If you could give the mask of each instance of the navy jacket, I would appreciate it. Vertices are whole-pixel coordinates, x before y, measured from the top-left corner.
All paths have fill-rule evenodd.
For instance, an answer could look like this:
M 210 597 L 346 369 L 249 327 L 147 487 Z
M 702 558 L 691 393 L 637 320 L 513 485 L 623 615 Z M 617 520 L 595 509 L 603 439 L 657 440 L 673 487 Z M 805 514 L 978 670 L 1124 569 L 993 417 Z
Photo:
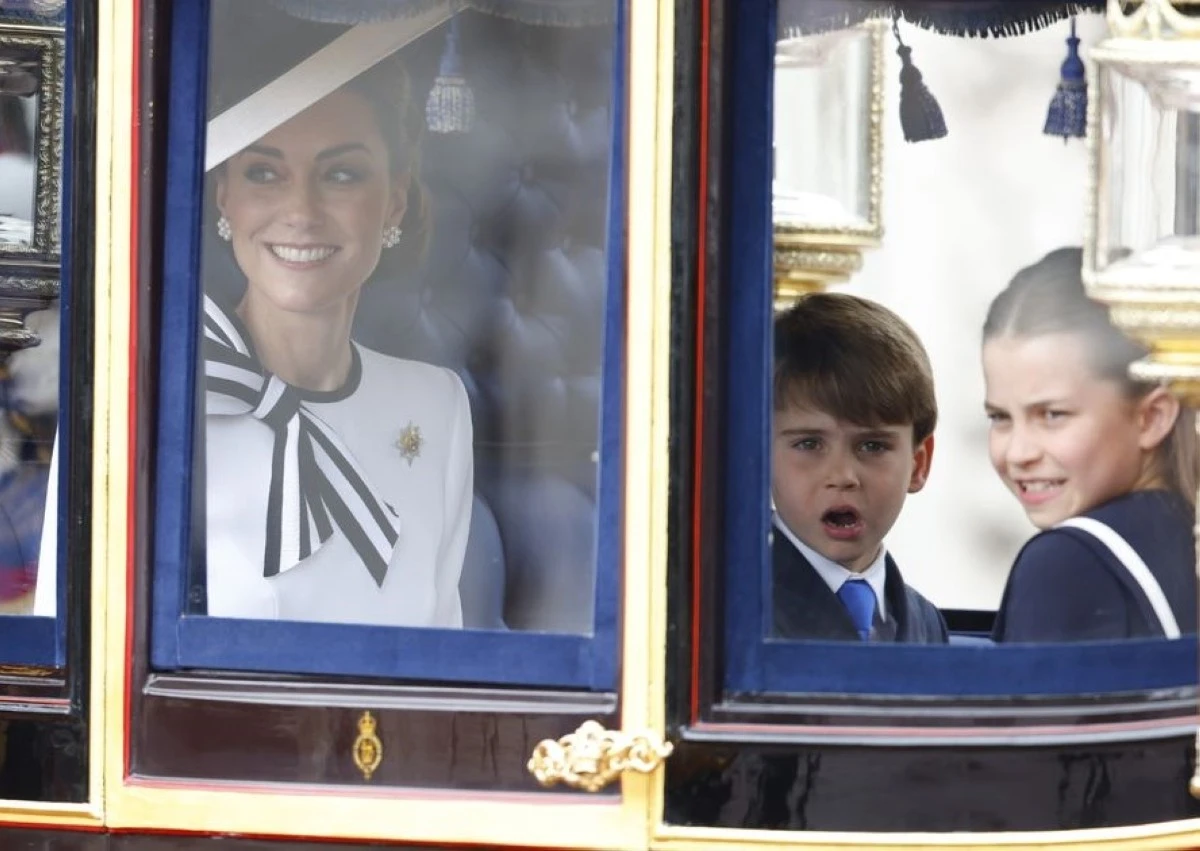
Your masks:
M 1163 633 L 1147 598 L 1136 581 L 1103 544 L 1082 529 L 1048 529 L 1033 537 L 1018 554 L 1007 584 L 993 631 L 994 640 L 1009 642 L 1057 642 L 1162 637 Z M 1085 514 L 1110 526 L 1130 544 L 1157 579 L 1184 634 L 1197 632 L 1195 556 L 1192 511 L 1181 497 L 1165 491 L 1142 491 L 1121 496 Z
M 772 637 L 798 639 L 860 641 L 859 636 L 846 608 L 809 562 L 782 533 L 775 529 L 772 548 L 773 608 Z M 885 594 L 888 621 L 895 624 L 895 642 L 939 644 L 947 642 L 947 628 L 937 608 L 905 583 L 895 563 L 889 554 L 886 558 Z

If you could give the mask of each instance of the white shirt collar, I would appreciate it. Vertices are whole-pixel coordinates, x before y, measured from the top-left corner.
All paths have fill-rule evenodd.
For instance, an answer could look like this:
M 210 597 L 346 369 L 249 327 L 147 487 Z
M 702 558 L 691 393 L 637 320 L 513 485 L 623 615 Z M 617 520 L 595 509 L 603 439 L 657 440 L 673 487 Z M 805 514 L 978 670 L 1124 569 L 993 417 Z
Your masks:
M 862 573 L 855 573 L 825 557 L 801 541 L 787 526 L 779 515 L 775 514 L 773 518 L 775 525 L 810 563 L 827 586 L 836 594 L 844 582 L 853 579 L 865 580 L 875 594 L 880 618 L 886 621 L 887 613 L 885 590 L 886 572 L 886 548 L 881 545 L 879 554 L 872 564 Z

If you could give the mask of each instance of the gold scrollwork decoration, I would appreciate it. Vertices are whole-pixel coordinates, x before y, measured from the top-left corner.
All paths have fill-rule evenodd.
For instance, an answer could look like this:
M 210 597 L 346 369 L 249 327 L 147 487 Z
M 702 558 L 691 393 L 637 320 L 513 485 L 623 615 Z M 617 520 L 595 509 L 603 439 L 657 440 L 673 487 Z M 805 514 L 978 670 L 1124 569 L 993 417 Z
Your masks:
M 846 279 L 862 268 L 862 253 L 856 250 L 847 250 L 787 247 L 777 249 L 775 255 L 775 274 L 777 279 Z
M 383 760 L 383 744 L 376 731 L 377 723 L 370 711 L 364 711 L 358 722 L 358 735 L 353 745 L 352 754 L 355 765 L 362 773 L 365 780 L 369 781 Z
M 535 748 L 527 766 L 540 784 L 547 787 L 559 783 L 589 792 L 595 792 L 605 787 L 625 771 L 651 773 L 672 753 L 673 745 L 650 733 L 632 734 L 619 731 L 609 731 L 595 721 L 586 721 L 575 732 L 554 740 L 543 740 Z
M 829 285 L 844 282 L 862 268 L 862 254 L 860 249 L 825 248 L 790 246 L 781 246 L 777 241 L 774 258 L 774 307 L 777 312 L 787 309 L 801 297 L 806 294 L 825 290 Z

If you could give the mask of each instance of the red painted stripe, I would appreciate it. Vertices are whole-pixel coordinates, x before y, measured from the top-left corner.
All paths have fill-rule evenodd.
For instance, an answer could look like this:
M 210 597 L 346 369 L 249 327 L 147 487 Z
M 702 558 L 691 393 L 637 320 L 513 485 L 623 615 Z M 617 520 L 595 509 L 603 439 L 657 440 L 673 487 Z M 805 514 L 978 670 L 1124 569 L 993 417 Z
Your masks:
M 139 320 L 140 191 L 140 155 L 142 119 L 141 110 L 142 2 L 134 2 L 132 20 L 133 52 L 132 59 L 130 177 L 130 313 L 129 382 L 127 390 L 128 440 L 126 509 L 127 513 L 125 657 L 123 693 L 123 759 L 126 776 L 130 771 L 131 706 L 130 697 L 133 657 L 136 545 L 138 538 L 137 513 L 138 475 L 137 464 L 138 450 L 137 406 Z

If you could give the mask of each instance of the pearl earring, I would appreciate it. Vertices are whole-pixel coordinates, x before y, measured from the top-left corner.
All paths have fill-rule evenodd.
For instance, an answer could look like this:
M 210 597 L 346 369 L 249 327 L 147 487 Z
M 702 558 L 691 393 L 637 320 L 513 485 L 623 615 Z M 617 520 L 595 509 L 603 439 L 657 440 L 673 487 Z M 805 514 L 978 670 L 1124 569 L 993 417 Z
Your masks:
M 401 228 L 395 224 L 384 229 L 383 236 L 383 245 L 387 248 L 394 248 L 399 242 L 403 233 Z
M 216 228 L 218 236 L 225 241 L 230 241 L 232 236 L 232 230 L 231 223 L 223 214 L 217 221 Z

